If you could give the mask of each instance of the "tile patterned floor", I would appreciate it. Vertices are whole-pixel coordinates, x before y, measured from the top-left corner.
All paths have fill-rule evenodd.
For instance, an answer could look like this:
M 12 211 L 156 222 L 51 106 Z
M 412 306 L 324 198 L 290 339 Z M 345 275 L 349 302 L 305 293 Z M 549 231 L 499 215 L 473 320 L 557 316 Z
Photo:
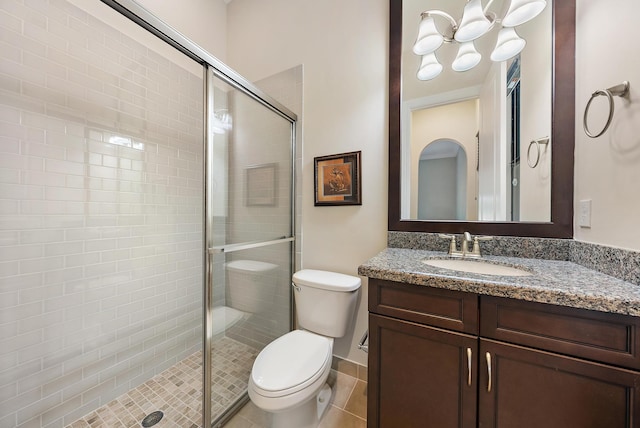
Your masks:
M 159 410 L 165 414 L 162 420 L 153 426 L 157 428 L 199 428 L 201 424 L 201 352 L 197 352 L 139 386 L 68 426 L 67 428 L 126 428 L 141 427 L 141 421 L 150 413 Z M 366 368 L 347 361 L 335 359 L 327 382 L 333 389 L 329 408 L 318 428 L 366 428 L 366 379 Z M 245 391 L 253 362 L 260 351 L 230 338 L 224 337 L 214 342 L 213 362 L 212 415 L 219 415 Z M 225 428 L 269 428 L 269 418 L 267 413 L 248 402 L 225 426 Z
M 198 428 L 201 424 L 201 385 L 202 379 L 201 352 L 197 352 L 132 390 L 68 426 L 68 428 L 121 428 L 140 427 L 144 417 L 152 412 L 159 410 L 164 413 L 164 417 L 153 428 Z M 213 343 L 213 363 L 214 371 L 212 381 L 212 415 L 218 415 L 242 393 L 246 390 L 252 364 L 260 351 L 229 338 L 223 337 Z
M 366 428 L 366 420 L 367 402 L 366 389 L 367 385 L 366 378 L 366 367 L 359 366 L 356 373 L 347 374 L 341 371 L 335 370 L 331 371 L 328 381 L 333 390 L 329 408 L 320 423 L 319 428 Z M 225 426 L 225 428 L 269 428 L 269 418 L 268 414 L 255 406 L 252 402 L 248 402 Z

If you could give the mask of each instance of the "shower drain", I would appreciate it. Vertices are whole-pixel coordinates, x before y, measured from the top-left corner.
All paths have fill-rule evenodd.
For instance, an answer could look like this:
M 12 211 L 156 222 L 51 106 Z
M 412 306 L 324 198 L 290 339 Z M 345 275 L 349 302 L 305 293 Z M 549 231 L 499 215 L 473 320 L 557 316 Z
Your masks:
M 144 428 L 151 427 L 157 424 L 163 417 L 164 416 L 162 411 L 154 411 L 146 416 L 142 421 L 141 424 Z

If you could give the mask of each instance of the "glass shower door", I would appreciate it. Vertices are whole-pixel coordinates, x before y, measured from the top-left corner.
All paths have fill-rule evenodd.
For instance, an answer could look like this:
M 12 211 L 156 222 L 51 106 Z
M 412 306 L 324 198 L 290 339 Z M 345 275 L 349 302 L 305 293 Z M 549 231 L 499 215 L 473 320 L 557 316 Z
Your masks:
M 291 329 L 291 304 L 290 281 L 293 263 L 293 122 L 218 77 L 210 77 L 208 93 L 213 101 L 208 108 L 208 151 L 207 232 L 210 293 L 205 298 L 210 308 L 205 313 L 208 329 L 205 361 L 210 361 L 211 417 L 213 421 L 223 419 L 233 404 L 244 399 L 253 362 L 262 348 Z

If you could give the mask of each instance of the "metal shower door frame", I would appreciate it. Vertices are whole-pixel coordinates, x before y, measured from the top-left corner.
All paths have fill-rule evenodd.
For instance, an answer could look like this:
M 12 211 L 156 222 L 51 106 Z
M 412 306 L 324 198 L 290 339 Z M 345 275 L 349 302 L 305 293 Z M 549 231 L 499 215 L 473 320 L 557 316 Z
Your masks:
M 226 253 L 251 248 L 290 242 L 292 271 L 295 263 L 295 161 L 296 157 L 295 148 L 297 115 L 291 111 L 218 59 L 152 14 L 133 0 L 100 0 L 105 4 L 112 8 L 203 66 L 204 96 L 204 173 L 205 181 L 203 199 L 204 203 L 203 222 L 205 226 L 205 235 L 203 253 L 204 279 L 203 294 L 203 382 L 202 407 L 203 427 L 211 427 L 213 423 L 218 423 L 224 415 L 213 422 L 211 411 L 211 388 L 212 368 L 211 359 L 212 355 L 211 344 L 213 333 L 212 319 L 213 299 L 212 292 L 213 288 L 211 255 L 217 253 Z M 290 122 L 291 132 L 291 169 L 292 173 L 290 191 L 291 208 L 289 236 L 271 240 L 234 244 L 213 247 L 213 224 L 210 212 L 210 178 L 212 174 L 212 163 L 210 159 L 213 136 L 212 127 L 210 122 L 213 116 L 213 78 L 220 79 L 227 84 L 239 90 L 264 106 Z

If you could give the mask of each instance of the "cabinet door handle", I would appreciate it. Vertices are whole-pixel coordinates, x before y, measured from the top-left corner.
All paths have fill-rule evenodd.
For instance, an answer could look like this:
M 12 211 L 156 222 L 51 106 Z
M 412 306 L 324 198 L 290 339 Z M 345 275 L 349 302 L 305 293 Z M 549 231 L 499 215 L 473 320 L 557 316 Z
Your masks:
M 468 385 L 471 386 L 472 382 L 472 352 L 471 348 L 467 348 L 466 353 L 467 351 L 467 356 L 468 376 Z
M 488 351 L 486 354 L 486 358 L 488 375 L 487 392 L 491 392 L 492 384 L 492 370 L 491 359 L 491 355 Z

